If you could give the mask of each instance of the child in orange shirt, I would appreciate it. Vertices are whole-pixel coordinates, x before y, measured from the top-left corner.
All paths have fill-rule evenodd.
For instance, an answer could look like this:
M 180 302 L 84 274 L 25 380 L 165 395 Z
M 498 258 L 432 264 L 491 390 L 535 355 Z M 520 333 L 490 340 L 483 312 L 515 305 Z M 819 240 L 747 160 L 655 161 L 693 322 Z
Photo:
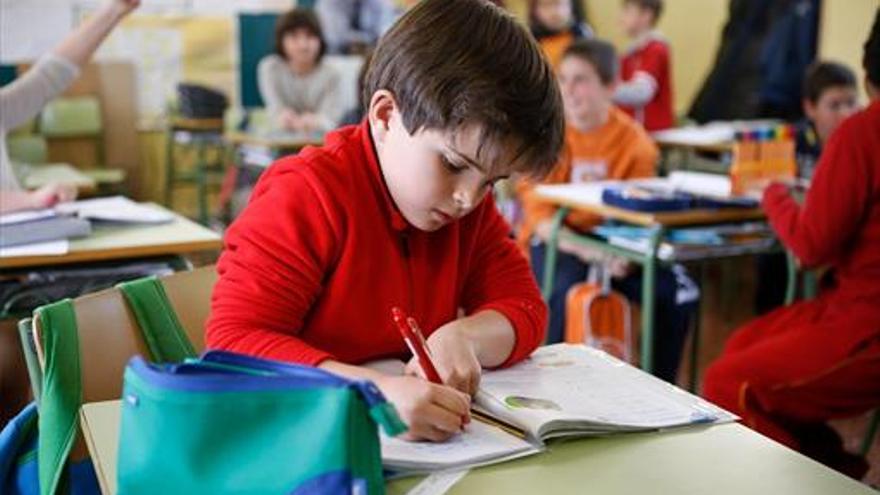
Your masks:
M 564 51 L 571 43 L 579 39 L 592 37 L 592 30 L 583 20 L 582 8 L 576 0 L 530 0 L 528 5 L 529 15 L 529 27 L 554 69 L 556 69 Z
M 583 182 L 612 179 L 631 179 L 653 176 L 658 155 L 657 147 L 638 123 L 612 104 L 617 74 L 616 53 L 610 44 L 596 39 L 577 41 L 565 51 L 557 72 L 561 87 L 566 118 L 566 144 L 563 156 L 544 183 Z M 695 306 L 697 288 L 679 266 L 672 270 L 660 269 L 657 273 L 657 342 L 655 346 L 656 375 L 669 381 L 675 381 L 681 349 Z M 550 311 L 549 342 L 557 342 L 563 339 L 566 291 L 574 284 L 585 280 L 590 265 L 601 257 L 589 249 L 566 242 L 563 234 L 560 239 L 555 281 L 549 303 Z M 520 186 L 525 218 L 518 236 L 521 246 L 529 246 L 533 270 L 538 280 L 543 278 L 544 243 L 549 233 L 549 223 L 557 208 L 532 198 L 532 184 L 526 182 Z M 641 300 L 641 273 L 630 273 L 625 264 L 614 262 L 612 269 L 616 276 L 613 286 L 632 300 Z M 582 233 L 601 223 L 601 218 L 588 214 L 573 212 L 566 218 L 565 227 Z

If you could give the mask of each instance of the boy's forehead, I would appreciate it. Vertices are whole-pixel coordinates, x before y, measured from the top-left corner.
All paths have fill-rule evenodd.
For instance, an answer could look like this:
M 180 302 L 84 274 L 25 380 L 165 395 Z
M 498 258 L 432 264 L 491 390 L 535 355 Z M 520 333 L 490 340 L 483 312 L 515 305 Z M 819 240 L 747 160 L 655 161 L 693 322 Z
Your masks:
M 489 132 L 485 125 L 471 123 L 462 125 L 449 130 L 440 131 L 440 135 L 450 151 L 471 163 L 489 175 L 506 175 L 518 159 L 518 152 L 521 143 L 513 136 Z

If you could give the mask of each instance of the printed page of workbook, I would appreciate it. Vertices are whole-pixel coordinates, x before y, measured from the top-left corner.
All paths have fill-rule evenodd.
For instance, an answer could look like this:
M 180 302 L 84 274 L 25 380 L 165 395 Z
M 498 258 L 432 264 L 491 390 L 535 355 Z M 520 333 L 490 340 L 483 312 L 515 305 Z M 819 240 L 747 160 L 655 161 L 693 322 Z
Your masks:
M 541 448 L 527 441 L 505 432 L 499 428 L 474 420 L 465 427 L 465 431 L 442 443 L 428 442 L 413 442 L 381 435 L 381 445 L 383 466 L 400 474 L 414 474 L 454 468 L 473 467 L 505 461 L 541 452 Z
M 543 439 L 574 434 L 595 434 L 607 432 L 665 428 L 698 423 L 713 423 L 733 421 L 737 417 L 704 400 L 648 374 L 602 351 L 582 345 L 557 344 L 538 349 L 528 360 L 508 369 L 484 373 L 476 403 L 500 418 L 526 427 L 533 436 Z

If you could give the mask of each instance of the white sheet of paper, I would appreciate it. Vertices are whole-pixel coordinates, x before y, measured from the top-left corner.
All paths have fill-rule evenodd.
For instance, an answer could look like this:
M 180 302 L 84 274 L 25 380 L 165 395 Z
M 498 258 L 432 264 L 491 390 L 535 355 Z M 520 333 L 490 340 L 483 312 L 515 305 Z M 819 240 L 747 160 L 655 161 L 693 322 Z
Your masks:
M 71 214 L 77 214 L 79 218 L 132 223 L 144 223 L 148 224 L 169 222 L 175 218 L 170 212 L 155 209 L 135 202 L 123 196 L 114 196 L 114 197 L 90 199 L 61 204 L 55 207 L 57 212 Z
M 5 247 L 0 247 L 0 256 L 5 258 L 12 257 L 37 256 L 60 256 L 69 253 L 69 241 L 66 239 L 59 240 L 46 242 Z
M 381 443 L 383 464 L 391 468 L 400 467 L 405 469 L 414 465 L 423 466 L 428 470 L 447 469 L 479 464 L 488 460 L 540 451 L 537 447 L 524 440 L 505 432 L 500 429 L 478 421 L 472 421 L 463 432 L 442 443 L 426 442 L 413 442 L 381 435 Z
M 442 495 L 446 493 L 470 471 L 467 469 L 460 470 L 440 471 L 429 475 L 406 493 L 408 495 Z
M 7 225 L 35 221 L 53 217 L 57 214 L 51 209 L 42 209 L 38 210 L 30 210 L 22 211 L 0 215 L 0 225 Z

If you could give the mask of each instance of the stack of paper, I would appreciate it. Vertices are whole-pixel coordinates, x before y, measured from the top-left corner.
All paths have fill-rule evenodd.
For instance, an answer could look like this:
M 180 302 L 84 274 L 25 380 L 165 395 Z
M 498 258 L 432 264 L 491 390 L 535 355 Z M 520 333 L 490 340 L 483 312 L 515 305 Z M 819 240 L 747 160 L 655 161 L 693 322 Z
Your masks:
M 33 211 L 18 212 L 0 216 L 0 247 L 5 248 L 38 244 L 86 236 L 90 234 L 92 228 L 87 220 L 61 215 L 52 210 L 37 210 Z M 57 251 L 60 247 L 56 244 L 52 244 L 50 249 Z M 46 245 L 37 247 L 41 250 L 46 248 Z

